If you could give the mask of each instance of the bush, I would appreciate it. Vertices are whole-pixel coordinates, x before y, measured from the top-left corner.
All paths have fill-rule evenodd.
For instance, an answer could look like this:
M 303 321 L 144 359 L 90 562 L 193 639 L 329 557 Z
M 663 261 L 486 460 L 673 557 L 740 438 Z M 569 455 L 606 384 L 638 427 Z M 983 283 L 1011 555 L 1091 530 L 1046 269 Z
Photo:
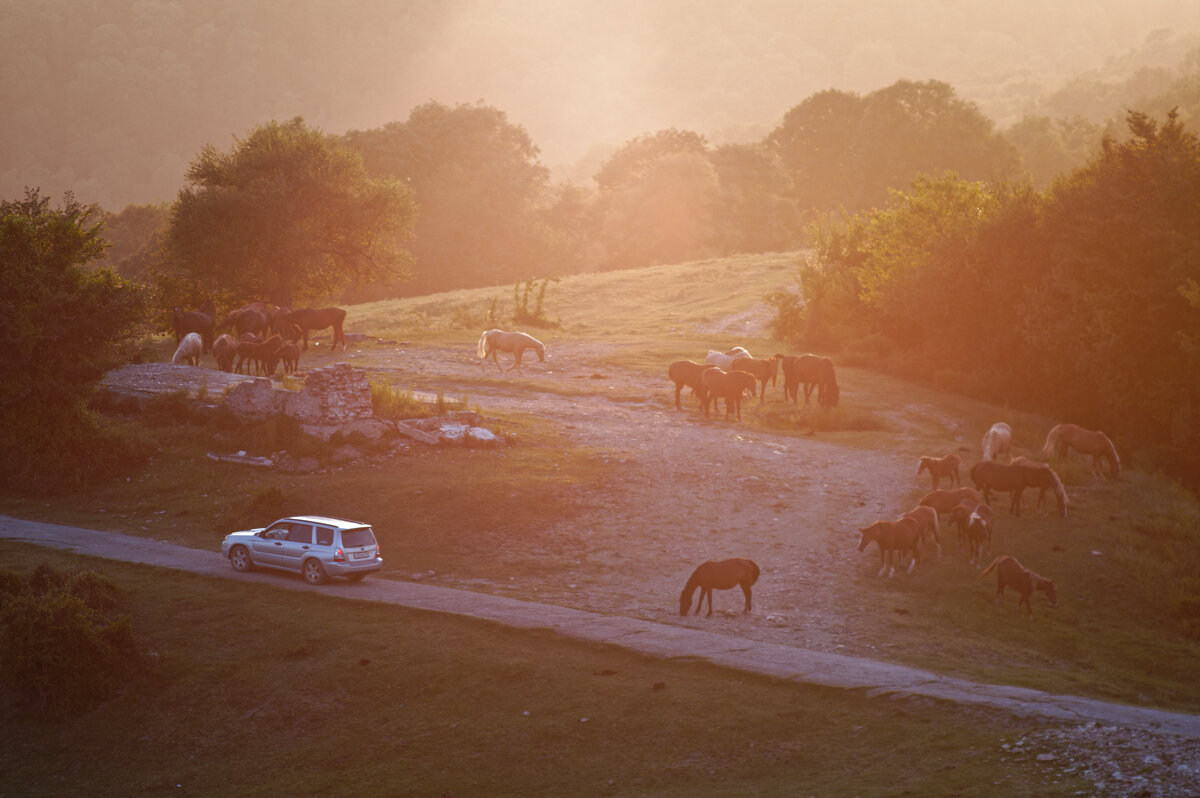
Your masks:
M 104 576 L 88 571 L 65 575 L 42 564 L 18 593 L 9 592 L 15 585 L 10 575 L 3 578 L 5 596 L 0 611 L 0 679 L 13 690 L 25 709 L 61 719 L 81 714 L 115 694 L 141 659 L 128 616 L 113 616 L 105 614 L 116 605 L 119 589 Z

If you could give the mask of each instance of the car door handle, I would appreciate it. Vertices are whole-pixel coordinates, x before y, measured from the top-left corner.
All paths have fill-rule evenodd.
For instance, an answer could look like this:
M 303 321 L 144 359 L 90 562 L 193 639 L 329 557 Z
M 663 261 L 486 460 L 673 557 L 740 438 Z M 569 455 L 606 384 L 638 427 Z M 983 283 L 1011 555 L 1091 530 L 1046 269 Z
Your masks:
M 276 541 L 274 544 L 275 546 L 282 547 L 282 542 L 280 541 Z

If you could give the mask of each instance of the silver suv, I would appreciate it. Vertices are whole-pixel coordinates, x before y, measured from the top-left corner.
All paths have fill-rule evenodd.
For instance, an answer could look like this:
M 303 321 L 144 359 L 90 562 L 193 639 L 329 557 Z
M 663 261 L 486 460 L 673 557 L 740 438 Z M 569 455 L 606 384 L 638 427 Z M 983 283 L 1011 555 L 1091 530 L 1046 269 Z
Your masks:
M 267 527 L 231 533 L 222 542 L 221 550 L 236 571 L 247 572 L 259 567 L 275 568 L 299 573 L 310 584 L 319 585 L 338 575 L 354 582 L 382 568 L 379 545 L 369 525 L 335 518 L 319 516 L 294 516 L 279 520 Z

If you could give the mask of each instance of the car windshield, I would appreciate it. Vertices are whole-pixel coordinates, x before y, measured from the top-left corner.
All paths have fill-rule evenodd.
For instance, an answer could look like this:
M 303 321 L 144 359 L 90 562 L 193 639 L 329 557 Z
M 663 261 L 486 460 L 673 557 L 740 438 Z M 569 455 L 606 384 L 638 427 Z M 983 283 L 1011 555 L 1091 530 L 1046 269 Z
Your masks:
M 343 546 L 350 548 L 362 547 L 376 545 L 376 540 L 370 527 L 361 527 L 353 529 L 343 530 L 342 535 Z

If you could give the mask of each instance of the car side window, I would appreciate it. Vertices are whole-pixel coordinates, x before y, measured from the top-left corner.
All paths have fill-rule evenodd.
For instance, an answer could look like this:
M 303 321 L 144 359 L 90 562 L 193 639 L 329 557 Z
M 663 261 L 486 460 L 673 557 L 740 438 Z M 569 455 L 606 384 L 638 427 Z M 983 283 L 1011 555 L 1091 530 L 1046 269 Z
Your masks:
M 333 546 L 334 534 L 333 529 L 325 527 L 316 527 L 316 539 L 317 545 L 326 546 Z
M 312 526 L 305 524 L 292 524 L 286 538 L 289 542 L 312 543 Z
M 269 528 L 263 535 L 264 539 L 275 540 L 282 540 L 286 538 L 288 531 L 288 525 L 281 525 L 281 526 Z

